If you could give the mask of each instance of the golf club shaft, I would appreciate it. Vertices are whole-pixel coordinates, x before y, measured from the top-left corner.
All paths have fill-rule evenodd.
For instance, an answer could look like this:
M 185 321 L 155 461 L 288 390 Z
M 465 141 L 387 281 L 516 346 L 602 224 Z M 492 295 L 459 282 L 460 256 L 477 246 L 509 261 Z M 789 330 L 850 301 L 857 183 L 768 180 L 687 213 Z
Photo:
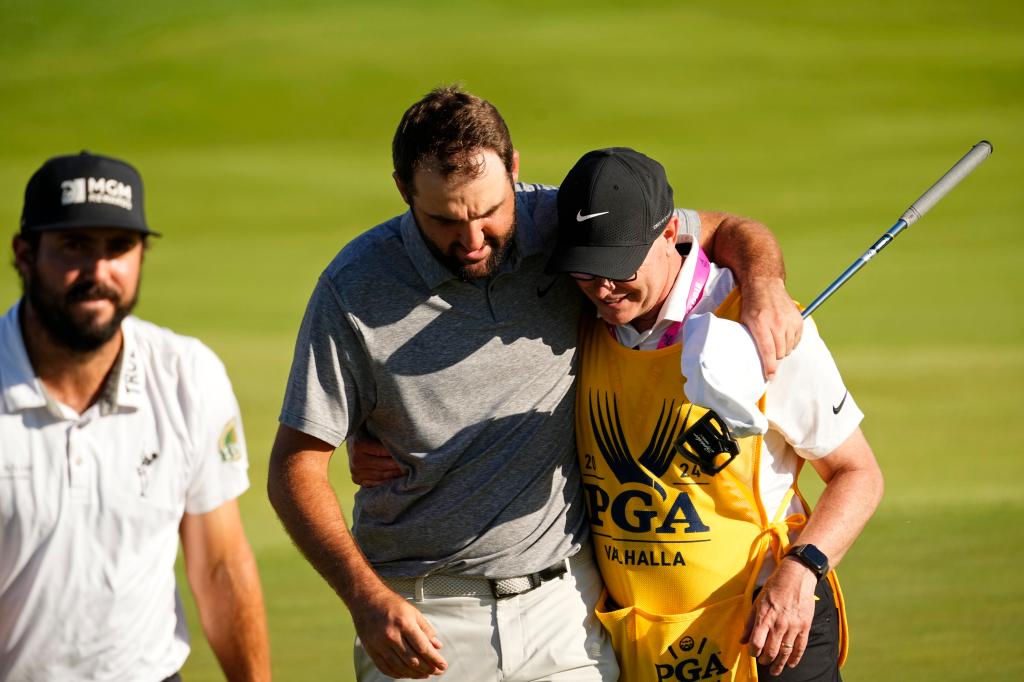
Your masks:
M 887 231 L 802 311 L 802 317 L 807 318 L 823 303 L 903 230 L 913 224 L 923 216 L 964 178 L 968 175 L 992 153 L 993 146 L 988 141 L 982 140 L 971 148 L 960 160 L 910 206 L 891 228 Z

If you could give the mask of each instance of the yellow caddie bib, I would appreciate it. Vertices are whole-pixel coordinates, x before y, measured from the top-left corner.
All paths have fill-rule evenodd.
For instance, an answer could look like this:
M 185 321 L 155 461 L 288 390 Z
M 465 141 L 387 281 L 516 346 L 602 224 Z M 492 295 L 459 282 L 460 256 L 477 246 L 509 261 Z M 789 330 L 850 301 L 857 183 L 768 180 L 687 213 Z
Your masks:
M 607 590 L 596 613 L 610 633 L 625 682 L 673 680 L 757 680 L 756 663 L 739 641 L 750 609 L 757 575 L 770 549 L 780 556 L 788 544 L 788 530 L 802 527 L 806 517 L 778 518 L 789 503 L 789 494 L 777 510 L 766 510 L 760 498 L 758 480 L 762 442 L 760 437 L 739 439 L 740 453 L 725 469 L 712 477 L 678 453 L 677 444 L 685 429 L 708 411 L 687 401 L 680 366 L 682 345 L 640 352 L 621 346 L 600 319 L 584 325 L 580 338 L 581 372 L 577 390 L 576 421 L 577 444 L 596 556 Z M 737 321 L 741 302 L 735 289 L 714 314 Z

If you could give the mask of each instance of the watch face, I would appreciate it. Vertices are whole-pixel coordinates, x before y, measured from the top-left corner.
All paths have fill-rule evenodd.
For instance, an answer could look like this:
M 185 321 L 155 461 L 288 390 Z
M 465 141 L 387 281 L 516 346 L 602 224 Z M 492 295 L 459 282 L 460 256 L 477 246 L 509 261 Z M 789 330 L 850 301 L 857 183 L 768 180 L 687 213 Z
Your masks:
M 803 546 L 801 553 L 803 557 L 811 562 L 817 569 L 820 575 L 828 570 L 828 558 L 816 546 L 808 544 Z
M 829 569 L 828 557 L 815 546 L 811 544 L 795 546 L 786 553 L 795 557 L 816 573 L 819 579 L 825 575 Z

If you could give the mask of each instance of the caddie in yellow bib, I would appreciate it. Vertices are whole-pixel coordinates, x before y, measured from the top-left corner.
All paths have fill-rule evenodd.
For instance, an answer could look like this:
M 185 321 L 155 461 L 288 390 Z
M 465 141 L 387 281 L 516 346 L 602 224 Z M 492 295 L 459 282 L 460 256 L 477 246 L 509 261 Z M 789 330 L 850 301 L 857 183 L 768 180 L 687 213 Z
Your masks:
M 606 584 L 607 598 L 598 615 L 613 637 L 625 680 L 691 679 L 754 680 L 753 661 L 740 641 L 758 573 L 768 550 L 787 547 L 789 526 L 801 527 L 803 518 L 779 519 L 780 509 L 765 510 L 756 481 L 762 444 L 760 436 L 738 439 L 739 454 L 716 475 L 711 475 L 683 455 L 685 431 L 709 411 L 687 401 L 680 371 L 681 344 L 640 353 L 620 345 L 600 322 L 588 324 L 581 345 L 581 375 L 577 396 L 577 440 L 597 560 Z
M 559 196 L 560 235 L 551 270 L 571 273 L 601 316 L 582 325 L 576 411 L 577 444 L 594 545 L 607 591 L 597 614 L 611 635 L 625 681 L 762 679 L 799 666 L 804 679 L 836 679 L 847 648 L 845 609 L 829 560 L 837 564 L 878 503 L 882 477 L 857 426 L 862 415 L 844 393 L 838 411 L 827 396 L 844 387 L 812 325 L 806 325 L 802 348 L 781 365 L 776 388 L 757 373 L 758 397 L 749 398 L 750 426 L 733 400 L 721 402 L 722 416 L 691 401 L 680 367 L 687 340 L 687 317 L 714 312 L 714 319 L 731 325 L 740 318 L 741 299 L 729 272 L 710 265 L 696 245 L 684 261 L 674 241 L 679 217 L 672 212 L 671 191 L 659 164 L 631 150 L 611 149 L 586 154 L 561 185 Z M 818 518 L 799 495 L 795 482 L 804 460 L 811 460 L 827 483 Z M 827 602 L 821 620 L 831 620 L 831 635 L 812 632 L 817 585 Z M 733 439 L 729 423 L 753 434 Z

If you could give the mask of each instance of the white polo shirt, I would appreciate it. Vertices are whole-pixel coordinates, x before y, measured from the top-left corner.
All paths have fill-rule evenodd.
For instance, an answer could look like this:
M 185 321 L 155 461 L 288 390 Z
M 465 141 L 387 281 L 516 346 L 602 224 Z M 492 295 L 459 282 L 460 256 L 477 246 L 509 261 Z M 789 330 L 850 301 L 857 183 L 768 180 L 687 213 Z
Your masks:
M 183 513 L 203 514 L 238 496 L 248 487 L 247 458 L 238 406 L 222 363 L 203 343 L 129 316 L 122 324 L 124 348 L 102 398 L 80 415 L 49 397 L 31 366 L 22 340 L 16 304 L 0 322 L 0 680 L 105 680 L 157 682 L 179 670 L 189 653 L 188 635 L 173 574 Z

